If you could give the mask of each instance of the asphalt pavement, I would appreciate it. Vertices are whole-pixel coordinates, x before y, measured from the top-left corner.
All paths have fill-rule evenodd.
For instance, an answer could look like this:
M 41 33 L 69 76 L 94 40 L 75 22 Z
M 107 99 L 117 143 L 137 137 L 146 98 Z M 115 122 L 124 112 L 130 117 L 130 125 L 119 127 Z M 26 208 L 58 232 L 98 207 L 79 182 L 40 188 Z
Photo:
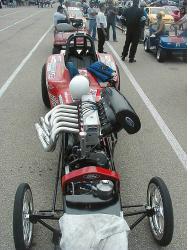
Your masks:
M 0 133 L 0 182 L 1 186 L 0 199 L 0 250 L 13 250 L 12 218 L 14 197 L 18 185 L 23 182 L 28 182 L 32 189 L 36 210 L 50 208 L 57 162 L 57 152 L 49 153 L 44 153 L 36 135 L 34 123 L 38 121 L 39 117 L 44 115 L 47 111 L 42 102 L 40 80 L 42 66 L 51 53 L 53 40 L 52 18 L 56 8 L 39 8 L 33 7 L 8 8 L 0 10 L 0 49 L 1 53 L 0 62 L 0 120 L 1 124 Z M 123 130 L 120 134 L 115 154 L 115 161 L 121 176 L 121 190 L 123 204 L 146 203 L 146 191 L 149 180 L 154 176 L 161 176 L 170 190 L 174 211 L 174 236 L 172 242 L 166 249 L 171 250 L 182 250 L 186 249 L 187 210 L 186 171 L 184 160 L 186 149 L 186 131 L 187 127 L 186 108 L 187 89 L 186 82 L 186 64 L 179 58 L 169 58 L 163 63 L 158 63 L 154 55 L 144 52 L 143 45 L 139 45 L 136 57 L 137 63 L 129 64 L 127 60 L 122 63 L 120 57 L 125 39 L 125 34 L 117 29 L 117 43 L 111 40 L 105 44 L 105 50 L 113 54 L 119 66 L 121 78 L 121 91 L 128 99 L 141 119 L 142 127 L 136 135 L 128 135 Z M 154 241 L 150 232 L 147 218 L 129 234 L 129 250 L 154 250 L 161 249 Z M 52 250 L 51 233 L 40 225 L 35 225 L 33 245 L 33 250 Z

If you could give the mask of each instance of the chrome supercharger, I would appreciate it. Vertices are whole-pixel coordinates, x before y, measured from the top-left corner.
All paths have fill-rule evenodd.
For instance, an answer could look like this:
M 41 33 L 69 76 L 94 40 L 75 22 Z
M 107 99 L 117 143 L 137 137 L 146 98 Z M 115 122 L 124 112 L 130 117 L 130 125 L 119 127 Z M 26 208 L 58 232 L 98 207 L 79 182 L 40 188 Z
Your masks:
M 171 241 L 173 234 L 173 212 L 171 199 L 167 187 L 160 177 L 153 177 L 149 183 L 147 193 L 147 204 L 123 205 L 121 201 L 120 190 L 120 177 L 116 170 L 114 162 L 114 150 L 117 140 L 117 135 L 119 131 L 123 129 L 129 134 L 133 134 L 139 131 L 141 127 L 140 119 L 126 98 L 118 91 L 112 87 L 106 87 L 101 92 L 101 99 L 97 103 L 93 94 L 85 94 L 80 99 L 69 105 L 63 103 L 56 106 L 43 117 L 35 125 L 39 139 L 45 151 L 52 152 L 55 148 L 59 148 L 59 155 L 56 178 L 52 202 L 52 208 L 49 210 L 34 210 L 32 195 L 31 190 L 28 184 L 23 183 L 18 187 L 15 198 L 13 218 L 13 227 L 14 239 L 16 250 L 25 250 L 31 247 L 33 228 L 33 224 L 38 222 L 53 232 L 53 242 L 58 248 L 61 237 L 61 231 L 46 223 L 44 219 L 58 220 L 65 215 L 85 215 L 111 215 L 123 218 L 128 216 L 141 215 L 134 223 L 129 226 L 131 230 L 146 217 L 149 217 L 149 222 L 153 236 L 157 243 L 163 246 L 168 245 Z M 61 182 L 62 202 L 62 209 L 57 208 L 57 194 L 60 181 Z M 135 211 L 127 211 L 132 207 Z M 59 140 L 60 145 L 56 146 Z M 75 235 L 69 234 L 72 238 Z

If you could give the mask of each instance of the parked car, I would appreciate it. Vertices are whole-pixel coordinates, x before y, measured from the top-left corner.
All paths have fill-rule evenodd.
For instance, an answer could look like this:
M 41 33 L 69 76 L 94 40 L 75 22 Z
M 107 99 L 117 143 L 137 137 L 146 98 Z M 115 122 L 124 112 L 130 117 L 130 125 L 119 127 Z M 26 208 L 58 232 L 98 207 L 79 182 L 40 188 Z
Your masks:
M 156 31 L 157 28 L 155 24 L 154 24 L 149 27 L 149 32 L 146 36 L 144 42 L 144 50 L 147 52 L 152 52 L 156 55 L 156 59 L 160 62 L 164 62 L 166 58 L 173 54 L 177 56 L 181 56 L 186 63 L 187 60 L 187 38 L 184 34 L 183 32 L 182 32 L 178 34 L 177 29 L 172 30 L 173 26 L 171 25 L 166 25 L 166 35 L 163 35 L 159 37 L 159 38 L 152 34 Z
M 172 6 L 178 6 L 178 2 L 170 0 L 168 0 L 168 4 Z
M 151 7 L 161 7 L 165 5 L 168 5 L 168 0 L 155 0 L 157 1 L 153 1 L 148 5 Z
M 29 6 L 32 5 L 37 5 L 38 1 L 36 0 L 28 0 L 28 4 Z

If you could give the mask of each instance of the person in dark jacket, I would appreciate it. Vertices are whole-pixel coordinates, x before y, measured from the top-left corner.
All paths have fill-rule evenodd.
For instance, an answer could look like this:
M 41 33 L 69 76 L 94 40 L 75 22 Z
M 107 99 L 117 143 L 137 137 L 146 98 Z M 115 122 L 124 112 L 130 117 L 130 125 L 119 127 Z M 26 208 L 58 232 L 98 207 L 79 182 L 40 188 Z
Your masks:
M 117 42 L 116 35 L 116 16 L 117 12 L 115 6 L 114 8 L 113 1 L 111 0 L 109 1 L 109 5 L 106 10 L 107 22 L 107 40 L 109 40 L 109 34 L 110 26 L 112 26 L 113 34 L 113 41 L 116 42 Z
M 145 11 L 146 4 L 143 0 L 140 4 L 140 8 L 143 12 L 143 15 L 141 19 L 141 23 L 140 38 L 140 43 L 143 43 L 144 41 L 144 34 L 146 21 L 148 17 L 147 14 L 146 9 Z
M 133 6 L 129 8 L 124 11 L 123 15 L 126 21 L 127 30 L 126 35 L 126 39 L 122 54 L 122 60 L 124 61 L 128 54 L 129 52 L 129 62 L 131 63 L 136 62 L 135 57 L 136 52 L 139 41 L 140 31 L 141 27 L 140 22 L 141 22 L 141 18 L 143 15 L 143 11 L 138 7 L 139 1 L 140 0 L 133 0 Z M 130 51 L 129 49 L 130 46 Z

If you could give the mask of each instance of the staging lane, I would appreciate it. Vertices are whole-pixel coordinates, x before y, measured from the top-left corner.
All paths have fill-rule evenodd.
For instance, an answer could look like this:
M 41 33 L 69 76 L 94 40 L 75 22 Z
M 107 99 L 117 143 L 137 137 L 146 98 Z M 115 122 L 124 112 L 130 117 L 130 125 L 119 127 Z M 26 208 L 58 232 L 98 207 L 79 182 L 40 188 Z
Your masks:
M 186 151 L 186 139 L 187 121 L 186 116 L 187 112 L 186 101 L 187 95 L 186 97 L 187 85 L 186 87 L 187 79 L 187 64 L 183 62 L 180 58 L 173 57 L 168 59 L 163 63 L 158 63 L 155 56 L 151 53 L 147 53 L 145 52 L 142 44 L 138 44 L 138 49 L 136 55 L 137 62 L 132 64 L 128 63 L 128 60 L 126 59 L 125 63 L 146 95 L 157 109 L 168 126 L 179 142 L 182 148 Z M 120 57 L 121 54 L 125 39 L 125 35 L 118 30 L 118 35 L 120 44 L 112 42 L 112 46 Z M 126 82 L 121 85 L 126 88 Z M 126 74 L 123 71 L 122 74 Z
M 41 100 L 40 85 L 40 75 L 42 66 L 47 57 L 51 53 L 53 32 L 51 31 L 44 40 L 28 62 L 17 76 L 11 86 L 0 100 L 1 129 L 0 133 L 1 141 L 1 149 L 0 164 L 1 174 L 0 181 L 3 187 L 0 197 L 2 202 L 1 211 L 1 221 L 2 228 L 0 238 L 5 240 L 1 243 L 0 249 L 13 250 L 13 246 L 11 225 L 12 221 L 12 210 L 15 191 L 19 183 L 24 181 L 30 183 L 33 191 L 35 206 L 36 209 L 49 207 L 51 203 L 51 192 L 53 188 L 55 169 L 57 162 L 57 153 L 44 153 L 36 135 L 34 128 L 34 124 L 40 116 L 44 115 L 47 111 L 44 107 Z M 166 182 L 170 190 L 173 201 L 175 216 L 175 234 L 172 244 L 166 249 L 173 250 L 186 249 L 186 182 L 185 172 L 180 163 L 145 106 L 120 67 L 122 91 L 127 97 L 141 118 L 142 124 L 142 130 L 137 134 L 128 136 L 125 132 L 121 132 L 116 150 L 115 158 L 118 169 L 121 173 L 122 185 L 122 195 L 125 202 L 137 203 L 145 201 L 147 184 L 150 178 L 155 175 L 160 175 Z M 152 239 L 146 220 L 144 224 L 138 226 L 136 230 L 130 234 L 129 249 L 134 249 L 138 250 L 143 249 L 159 249 Z M 52 249 L 51 238 L 51 234 L 38 224 L 35 228 L 34 250 Z M 128 66 L 135 76 L 139 75 L 142 88 L 144 88 L 145 78 L 143 74 L 143 65 L 138 60 L 136 64 Z M 156 93 L 156 82 L 151 81 L 148 96 L 153 101 Z M 119 40 L 119 44 L 111 43 L 117 51 L 123 45 L 123 41 Z M 155 105 L 160 113 L 164 110 L 162 105 L 160 109 L 156 102 Z M 156 71 L 156 79 L 159 83 L 161 79 Z M 144 57 L 146 63 L 151 64 L 151 61 Z M 184 95 L 182 101 L 177 105 L 183 106 Z M 138 52 L 138 57 L 142 52 L 140 46 Z M 181 115 L 185 119 L 184 108 Z M 168 87 L 162 91 L 168 93 Z M 179 136 L 176 138 L 182 143 Z M 173 117 L 168 117 L 171 122 Z M 155 91 L 152 93 L 152 86 Z M 46 24 L 46 19 L 42 21 Z M 183 78 L 180 82 L 184 82 Z M 25 80 L 27 76 L 27 83 Z
M 30 18 L 31 18 L 37 15 L 42 12 L 47 11 L 47 9 L 39 9 L 36 7 L 33 7 L 29 8 L 25 8 L 21 10 L 14 12 L 8 13 L 1 16 L 0 17 L 0 32 L 1 32 L 6 30 L 10 28 L 15 26 L 15 25 L 23 22 Z M 0 33 L 1 35 L 2 37 L 2 34 Z
M 27 55 L 35 45 L 41 36 L 42 36 L 52 23 L 51 14 L 52 16 L 53 10 L 51 9 L 46 9 L 42 10 L 37 8 L 31 11 L 29 7 L 29 15 L 36 13 L 36 15 L 28 19 L 24 22 L 17 24 L 16 26 L 2 32 L 0 38 L 0 50 L 3 51 L 0 58 L 1 71 L 4 72 L 0 77 L 0 89 L 4 85 L 10 75 L 15 71 L 17 67 Z M 38 24 L 41 22 L 41 18 L 47 21 L 41 25 Z M 52 42 L 53 38 L 49 41 Z M 26 81 L 29 76 L 28 74 Z M 14 17 L 17 18 L 19 17 Z

